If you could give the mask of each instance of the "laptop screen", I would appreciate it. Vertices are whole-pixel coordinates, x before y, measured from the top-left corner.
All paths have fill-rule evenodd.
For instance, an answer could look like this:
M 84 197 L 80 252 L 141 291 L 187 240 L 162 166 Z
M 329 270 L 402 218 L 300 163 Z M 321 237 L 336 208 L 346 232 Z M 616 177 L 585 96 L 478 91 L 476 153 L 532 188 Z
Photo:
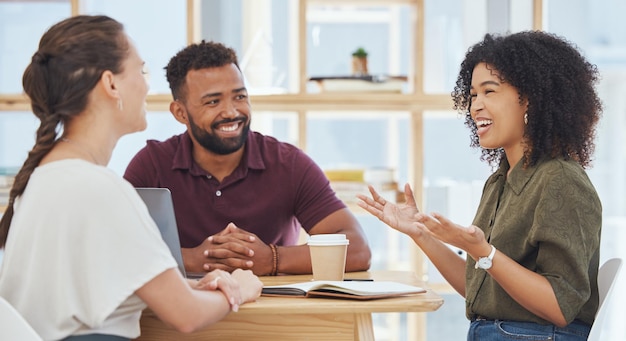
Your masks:
M 145 203 L 151 216 L 160 230 L 162 237 L 166 243 L 177 263 L 180 271 L 185 278 L 186 276 L 180 245 L 178 232 L 172 200 L 170 191 L 166 188 L 136 188 L 139 195 Z

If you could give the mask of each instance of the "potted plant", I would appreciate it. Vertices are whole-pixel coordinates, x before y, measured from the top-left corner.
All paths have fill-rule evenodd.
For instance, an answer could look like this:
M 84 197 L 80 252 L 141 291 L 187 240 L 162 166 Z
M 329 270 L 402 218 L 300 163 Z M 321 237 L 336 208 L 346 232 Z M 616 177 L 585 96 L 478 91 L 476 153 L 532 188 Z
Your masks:
M 368 73 L 367 60 L 368 52 L 362 47 L 358 47 L 352 54 L 352 73 L 355 75 L 367 75 Z

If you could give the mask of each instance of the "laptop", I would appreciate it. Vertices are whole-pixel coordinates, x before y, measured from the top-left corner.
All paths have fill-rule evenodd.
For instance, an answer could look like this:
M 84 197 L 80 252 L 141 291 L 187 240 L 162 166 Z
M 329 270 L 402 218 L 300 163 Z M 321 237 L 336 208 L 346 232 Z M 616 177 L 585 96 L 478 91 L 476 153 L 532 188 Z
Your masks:
M 185 271 L 180 244 L 178 230 L 176 222 L 172 199 L 170 190 L 166 188 L 137 188 L 135 189 L 146 205 L 151 216 L 157 225 L 164 240 L 177 263 L 179 271 L 187 278 L 191 278 L 195 279 L 204 277 L 204 273 L 188 273 Z

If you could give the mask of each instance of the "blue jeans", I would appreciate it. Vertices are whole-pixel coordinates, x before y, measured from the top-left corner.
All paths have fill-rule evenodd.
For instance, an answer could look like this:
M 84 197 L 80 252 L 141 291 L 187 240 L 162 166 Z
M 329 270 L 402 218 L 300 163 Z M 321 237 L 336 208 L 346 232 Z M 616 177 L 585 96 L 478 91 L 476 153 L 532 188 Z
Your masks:
M 488 341 L 511 340 L 532 340 L 571 341 L 586 341 L 591 328 L 589 325 L 576 321 L 564 327 L 559 327 L 552 325 L 542 325 L 530 322 L 523 322 L 500 320 L 486 320 L 478 319 L 471 322 L 467 338 L 468 341 Z

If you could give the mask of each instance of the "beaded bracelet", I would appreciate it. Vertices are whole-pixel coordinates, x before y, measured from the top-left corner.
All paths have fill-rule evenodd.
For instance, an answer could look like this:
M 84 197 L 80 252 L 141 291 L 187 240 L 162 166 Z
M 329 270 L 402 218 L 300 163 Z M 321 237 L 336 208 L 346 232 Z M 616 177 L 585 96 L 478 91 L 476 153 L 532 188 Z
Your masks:
M 273 244 L 269 244 L 270 248 L 271 248 L 273 261 L 272 268 L 272 270 L 270 274 L 272 276 L 276 276 L 278 272 L 278 257 L 277 246 Z

